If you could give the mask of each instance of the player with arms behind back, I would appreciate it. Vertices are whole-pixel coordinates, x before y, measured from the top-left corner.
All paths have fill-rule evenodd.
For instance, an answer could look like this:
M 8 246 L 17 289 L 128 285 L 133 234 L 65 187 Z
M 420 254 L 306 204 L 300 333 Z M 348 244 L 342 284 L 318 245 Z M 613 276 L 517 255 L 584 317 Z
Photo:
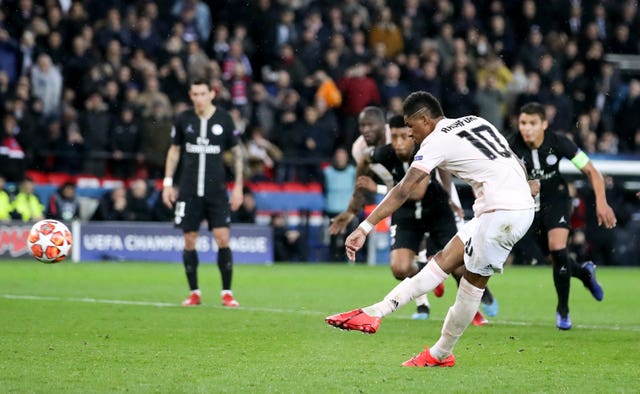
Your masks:
M 504 263 L 513 245 L 526 233 L 534 218 L 534 205 L 524 169 L 510 149 L 506 140 L 494 126 L 484 119 L 474 116 L 451 119 L 445 117 L 439 102 L 429 92 L 413 92 L 404 100 L 403 109 L 406 124 L 411 128 L 411 134 L 420 147 L 405 176 L 347 239 L 346 244 L 348 258 L 353 259 L 357 250 L 361 248 L 373 226 L 399 208 L 409 197 L 414 188 L 427 178 L 433 169 L 441 168 L 469 183 L 474 191 L 474 218 L 465 224 L 443 249 L 436 254 L 420 272 L 397 285 L 382 301 L 367 307 L 327 317 L 327 324 L 343 329 L 376 333 L 382 317 L 388 315 L 418 296 L 434 289 L 457 267 L 464 265 L 466 269 L 460 282 L 455 302 L 448 312 L 438 341 L 402 365 L 411 367 L 453 366 L 456 361 L 451 351 L 477 312 L 487 283 L 494 272 L 502 272 Z
M 205 219 L 218 247 L 218 265 L 222 279 L 222 305 L 235 308 L 239 305 L 231 293 L 232 270 L 232 255 L 229 245 L 230 209 L 236 211 L 242 203 L 243 173 L 242 155 L 232 118 L 226 111 L 213 105 L 214 93 L 207 80 L 193 80 L 190 85 L 189 95 L 194 107 L 178 115 L 172 130 L 172 144 L 168 150 L 162 196 L 164 204 L 171 208 L 175 204 L 175 224 L 183 230 L 185 244 L 183 254 L 183 261 L 191 294 L 182 304 L 186 306 L 199 305 L 201 301 L 201 295 L 198 283 L 198 266 L 199 262 L 196 247 L 201 222 Z M 223 153 L 230 149 L 233 155 L 234 185 L 230 198 L 227 194 Z M 182 159 L 181 175 L 178 190 L 174 189 L 173 179 L 178 163 Z
M 567 245 L 570 227 L 571 203 L 567 185 L 559 171 L 560 160 L 564 157 L 568 159 L 587 176 L 594 190 L 598 224 L 612 229 L 616 224 L 615 214 L 607 202 L 603 178 L 584 152 L 573 142 L 561 135 L 546 131 L 548 124 L 543 106 L 538 103 L 527 103 L 520 110 L 518 125 L 519 131 L 511 142 L 511 147 L 525 165 L 536 202 L 536 212 L 534 222 L 528 233 L 537 243 L 545 254 L 548 254 L 553 266 L 553 277 L 558 300 L 556 311 L 556 327 L 562 330 L 569 330 L 572 326 L 568 307 L 571 276 L 579 278 L 590 291 L 595 299 L 599 301 L 603 300 L 603 291 L 595 276 L 595 266 L 591 261 L 580 265 L 568 256 Z M 531 238 L 527 236 L 521 242 L 526 242 Z

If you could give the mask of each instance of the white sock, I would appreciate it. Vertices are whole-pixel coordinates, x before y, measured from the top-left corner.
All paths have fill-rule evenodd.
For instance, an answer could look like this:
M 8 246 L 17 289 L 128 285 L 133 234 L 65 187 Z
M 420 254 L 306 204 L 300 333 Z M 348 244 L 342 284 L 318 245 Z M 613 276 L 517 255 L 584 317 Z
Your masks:
M 370 315 L 378 317 L 383 317 L 393 312 L 401 306 L 406 304 L 417 297 L 431 291 L 447 278 L 448 274 L 442 270 L 434 259 L 431 259 L 427 265 L 413 277 L 405 279 L 389 292 L 382 301 L 365 308 L 363 308 L 364 312 Z
M 425 306 L 429 307 L 430 306 L 428 298 L 426 293 L 424 294 L 419 296 L 415 298 L 416 305 L 419 306 Z
M 198 289 L 194 289 L 196 290 L 192 290 L 191 293 L 192 294 L 198 294 L 196 295 L 201 296 L 201 291 Z
M 228 294 L 232 295 L 232 291 L 230 290 L 222 290 L 221 292 L 221 296 L 223 296 L 227 294 Z
M 457 294 L 455 303 L 449 310 L 442 327 L 441 336 L 437 342 L 430 348 L 430 352 L 433 357 L 442 360 L 451 354 L 454 346 L 468 325 L 470 324 L 479 308 L 484 289 L 478 288 L 469 283 L 465 278 L 461 278 Z

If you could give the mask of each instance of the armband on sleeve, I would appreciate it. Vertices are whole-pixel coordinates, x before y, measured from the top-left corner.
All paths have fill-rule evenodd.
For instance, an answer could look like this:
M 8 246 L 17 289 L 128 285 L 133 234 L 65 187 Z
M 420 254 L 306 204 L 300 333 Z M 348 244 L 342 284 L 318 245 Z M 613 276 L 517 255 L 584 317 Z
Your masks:
M 589 158 L 582 150 L 578 150 L 577 154 L 571 159 L 571 161 L 578 169 L 582 170 L 588 163 L 590 159 Z

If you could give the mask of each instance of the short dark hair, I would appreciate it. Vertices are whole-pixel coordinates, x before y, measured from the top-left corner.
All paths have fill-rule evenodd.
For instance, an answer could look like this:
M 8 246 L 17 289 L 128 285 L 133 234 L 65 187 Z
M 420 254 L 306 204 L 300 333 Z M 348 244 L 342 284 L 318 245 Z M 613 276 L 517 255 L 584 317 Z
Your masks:
M 524 104 L 520 109 L 519 114 L 536 115 L 537 115 L 541 118 L 542 122 L 546 120 L 546 113 L 543 105 L 537 102 L 531 102 Z
M 211 86 L 209 80 L 199 77 L 191 80 L 189 85 L 190 87 L 194 85 L 206 85 L 209 90 L 211 90 Z
M 361 115 L 367 116 L 371 116 L 383 123 L 385 123 L 385 119 L 384 112 L 379 107 L 373 106 L 367 106 L 361 111 Z
M 388 123 L 390 128 L 401 128 L 406 127 L 405 120 L 404 122 L 404 117 L 401 115 L 394 115 L 389 119 Z
M 426 109 L 428 116 L 433 119 L 440 117 L 444 115 L 441 105 L 435 97 L 429 93 L 424 91 L 417 91 L 410 94 L 403 102 L 403 112 L 405 116 L 411 116 L 421 109 Z

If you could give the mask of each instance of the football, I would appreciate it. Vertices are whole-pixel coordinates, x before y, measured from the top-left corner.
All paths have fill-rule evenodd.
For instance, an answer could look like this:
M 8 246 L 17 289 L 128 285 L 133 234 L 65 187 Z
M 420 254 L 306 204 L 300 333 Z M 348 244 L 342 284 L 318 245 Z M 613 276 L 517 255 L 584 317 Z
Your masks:
M 49 264 L 61 262 L 71 253 L 72 239 L 72 235 L 67 226 L 61 222 L 55 220 L 45 219 L 34 224 L 29 233 L 28 240 L 28 248 L 33 257 L 41 262 Z

